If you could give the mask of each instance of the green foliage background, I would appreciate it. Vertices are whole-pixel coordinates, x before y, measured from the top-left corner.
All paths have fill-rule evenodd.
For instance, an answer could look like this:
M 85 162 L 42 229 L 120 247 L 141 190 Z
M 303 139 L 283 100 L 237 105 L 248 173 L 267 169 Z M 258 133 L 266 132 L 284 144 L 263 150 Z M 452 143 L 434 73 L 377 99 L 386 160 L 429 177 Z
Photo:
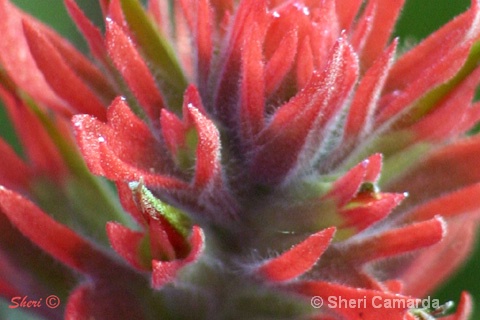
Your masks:
M 396 30 L 396 36 L 400 36 L 402 46 L 410 46 L 416 43 L 458 14 L 466 10 L 470 4 L 470 0 L 407 0 L 406 4 Z M 58 30 L 61 34 L 70 39 L 77 47 L 86 53 L 86 45 L 71 21 L 63 6 L 63 1 L 59 0 L 11 0 L 16 4 Z M 434 295 L 442 301 L 457 300 L 463 290 L 469 291 L 473 296 L 478 309 L 480 304 L 480 245 L 478 245 L 475 253 L 465 265 Z M 21 153 L 11 127 L 5 117 L 4 111 L 0 107 L 0 135 L 8 141 Z M 101 13 L 96 0 L 79 0 L 79 4 L 97 24 L 101 27 Z M 7 304 L 0 304 L 0 315 L 2 319 L 25 319 L 26 315 L 22 315 L 18 312 L 14 313 L 3 313 L 4 308 L 7 308 Z M 480 309 L 472 317 L 472 319 L 480 319 Z

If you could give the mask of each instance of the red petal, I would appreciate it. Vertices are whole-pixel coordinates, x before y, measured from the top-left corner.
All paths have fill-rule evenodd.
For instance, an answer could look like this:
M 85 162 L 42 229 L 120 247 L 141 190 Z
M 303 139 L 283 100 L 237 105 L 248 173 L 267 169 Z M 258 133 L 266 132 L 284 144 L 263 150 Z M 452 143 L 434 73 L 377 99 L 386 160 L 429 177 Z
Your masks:
M 264 67 L 262 49 L 262 35 L 258 27 L 254 25 L 248 38 L 244 45 L 242 52 L 242 75 L 240 93 L 240 131 L 241 137 L 246 146 L 250 146 L 253 141 L 255 136 L 263 129 L 264 123 L 264 110 L 265 102 L 264 100 L 265 90 Z
M 359 54 L 362 53 L 365 46 L 368 38 L 372 30 L 375 17 L 376 12 L 377 14 L 377 7 L 373 2 L 369 2 L 369 5 L 365 9 L 362 15 L 356 24 L 351 36 L 351 43 L 354 48 Z M 370 66 L 364 66 L 365 69 Z
M 305 15 L 300 8 L 301 4 L 293 2 L 289 2 L 281 5 L 274 10 L 269 12 L 270 23 L 268 29 L 265 39 L 264 49 L 267 59 L 273 56 L 274 52 L 286 35 L 293 32 L 297 34 L 297 43 L 303 41 L 304 38 L 311 33 L 312 22 L 309 16 Z M 295 51 L 299 51 L 295 48 L 291 47 L 290 50 Z
M 310 38 L 314 60 L 314 66 L 315 70 L 323 70 L 330 55 L 330 52 L 335 45 L 339 37 L 343 36 L 346 32 L 339 28 L 335 5 L 336 0 L 329 0 L 320 2 L 313 0 L 306 3 L 305 9 L 302 8 L 303 14 L 305 14 L 304 10 L 312 11 L 306 16 L 310 21 L 310 27 L 307 34 Z
M 414 221 L 422 221 L 430 219 L 436 215 L 440 215 L 445 218 L 453 217 L 462 214 L 474 212 L 478 211 L 480 207 L 480 184 L 474 184 L 474 185 L 466 187 L 458 191 L 434 199 L 420 206 L 413 209 L 414 210 L 405 216 L 405 221 L 413 222 Z
M 184 147 L 185 141 L 186 130 L 184 124 L 175 114 L 170 112 L 166 109 L 162 109 L 160 118 L 162 134 L 165 141 L 166 146 L 169 150 L 171 154 L 174 159 L 178 157 L 178 151 Z
M 78 275 L 75 271 L 60 263 L 36 245 L 29 239 L 22 234 L 8 219 L 8 218 L 0 208 L 0 287 L 4 285 L 12 288 L 8 289 L 18 292 L 6 297 L 9 301 L 12 297 L 33 294 L 40 297 L 45 293 L 45 297 L 52 294 L 52 282 L 59 293 L 70 290 L 71 284 L 75 282 Z M 1 288 L 0 295 L 8 294 L 8 292 L 2 290 L 8 288 Z M 50 319 L 47 314 L 44 315 Z
M 471 319 L 472 311 L 473 313 L 473 304 L 472 297 L 466 292 L 462 292 L 458 305 L 456 313 L 447 317 L 441 319 L 448 320 L 467 320 Z
M 293 169 L 300 166 L 300 155 L 307 161 L 311 161 L 313 155 L 301 155 L 302 151 L 313 150 L 317 151 L 325 130 L 325 125 L 338 111 L 344 102 L 356 80 L 357 74 L 357 67 L 356 58 L 351 48 L 344 39 L 340 39 L 336 46 L 328 65 L 323 73 L 314 75 L 308 85 L 287 103 L 279 108 L 266 128 L 259 136 L 257 143 L 259 151 L 252 158 L 251 175 L 261 183 L 281 183 Z
M 463 133 L 463 131 L 457 131 L 463 129 L 459 120 L 463 118 L 468 109 L 469 109 L 477 87 L 480 81 L 480 68 L 477 69 L 448 94 L 448 96 L 433 110 L 412 126 L 411 130 L 414 131 L 419 139 L 440 140 L 449 138 Z
M 127 162 L 144 168 L 150 171 L 154 170 L 159 171 L 169 171 L 173 166 L 163 147 L 153 135 L 149 127 L 135 115 L 123 99 L 115 99 L 109 108 L 107 113 L 108 125 L 112 130 L 105 130 L 105 138 L 114 152 Z
M 373 122 L 373 117 L 382 90 L 389 70 L 392 65 L 397 42 L 394 42 L 374 63 L 371 68 L 368 69 L 357 87 L 348 115 L 345 131 L 345 138 L 346 142 L 360 140 L 372 130 Z
M 133 198 L 132 191 L 127 183 L 117 182 L 116 184 L 117 190 L 119 197 L 120 202 L 124 210 L 126 210 L 135 220 L 138 224 L 144 227 L 147 227 L 147 222 L 137 206 L 137 205 Z
M 374 154 L 351 169 L 340 178 L 336 180 L 331 189 L 322 199 L 335 199 L 338 207 L 342 207 L 348 203 L 358 192 L 363 182 L 376 182 L 380 173 L 382 162 L 382 156 L 379 154 Z
M 55 48 L 61 56 L 63 60 L 87 86 L 101 101 L 103 105 L 107 105 L 115 98 L 116 94 L 109 81 L 102 70 L 101 70 L 77 50 L 77 49 L 56 33 L 40 24 L 32 24 L 33 28 L 38 30 L 39 34 L 43 34 L 46 38 Z M 106 68 L 111 69 L 109 64 Z
M 197 108 L 190 104 L 188 104 L 184 112 L 188 118 L 190 118 L 188 122 L 192 122 L 195 126 L 198 136 L 198 144 L 196 154 L 196 160 L 195 177 L 193 183 L 196 188 L 204 188 L 209 184 L 213 183 L 215 179 L 220 178 L 221 171 L 220 154 L 220 140 L 219 133 L 214 123 L 201 114 Z
M 472 222 L 470 216 L 448 220 L 448 227 L 446 235 L 442 241 L 420 252 L 409 266 L 402 271 L 401 278 L 404 283 L 404 293 L 411 294 L 417 296 L 425 296 L 430 293 L 440 285 L 458 269 L 465 261 L 470 254 L 475 244 L 477 222 Z
M 396 21 L 404 4 L 405 0 L 392 0 L 390 1 L 374 0 L 373 1 L 369 1 L 368 6 L 375 6 L 376 8 L 372 29 L 367 40 L 366 41 L 363 52 L 361 54 L 361 59 L 363 67 L 369 67 L 378 57 L 383 51 L 390 37 Z M 367 13 L 368 9 L 366 9 Z
M 40 210 L 33 204 L 24 198 L 0 186 L 0 208 L 14 226 L 24 235 L 38 246 L 63 263 L 82 272 L 94 275 L 98 274 L 107 269 L 116 267 L 110 260 L 70 229 L 58 223 Z
M 182 149 L 189 148 L 186 145 L 186 135 L 193 125 L 190 123 L 185 123 L 181 120 L 173 113 L 165 109 L 162 109 L 161 118 L 160 118 L 162 134 L 167 148 L 169 149 L 173 159 L 178 159 L 178 152 Z M 184 115 L 184 119 L 187 113 L 188 105 L 195 107 L 201 114 L 206 115 L 199 93 L 195 86 L 190 85 L 185 92 L 183 100 Z
M 31 168 L 28 170 L 40 176 L 44 175 L 56 181 L 62 181 L 68 172 L 65 164 L 57 148 L 41 122 L 36 115 L 35 115 L 17 98 L 4 91 L 0 87 L 0 94 L 7 109 L 10 117 L 14 125 L 23 147 L 23 150 L 27 157 Z M 61 123 L 61 119 L 57 119 L 59 127 Z M 24 171 L 26 174 L 28 171 Z
M 338 207 L 342 207 L 346 204 L 355 196 L 364 180 L 369 160 L 366 159 L 351 169 L 340 178 L 336 180 L 332 188 L 323 198 L 326 199 L 335 199 L 336 203 Z
M 62 102 L 52 90 L 45 80 L 30 52 L 22 27 L 22 19 L 34 21 L 32 17 L 25 15 L 12 5 L 6 0 L 0 1 L 0 34 L 2 35 L 0 43 L 0 58 L 2 66 L 13 80 L 17 86 L 24 90 L 35 100 L 43 103 L 54 109 L 70 115 L 72 111 Z
M 2 160 L 2 164 L 0 167 L 0 184 L 10 189 L 14 189 L 18 192 L 23 192 L 27 190 L 31 181 L 32 176 L 31 175 L 32 173 L 30 168 L 18 157 L 10 146 L 2 139 L 0 139 L 0 153 Z
M 87 158 L 87 163 L 93 174 L 102 175 L 114 181 L 123 181 L 127 182 L 132 181 L 142 181 L 149 186 L 168 189 L 169 191 L 180 190 L 184 190 L 188 189 L 188 185 L 177 179 L 166 175 L 154 174 L 150 172 L 129 164 L 123 161 L 107 146 L 102 142 L 100 142 L 97 148 L 99 155 L 96 159 Z M 88 156 L 88 154 L 83 150 L 84 156 Z
M 197 9 L 196 5 L 198 1 L 190 0 L 179 0 L 180 6 L 181 9 L 185 19 L 191 32 L 194 32 L 196 19 L 195 12 L 196 12 L 198 8 Z
M 381 171 L 382 167 L 382 162 L 383 158 L 381 154 L 378 153 L 371 156 L 366 160 L 368 160 L 367 169 L 364 180 L 367 182 L 373 182 L 371 183 L 377 182 L 377 181 L 380 176 Z
M 186 184 L 174 178 L 157 174 L 155 172 L 169 171 L 172 165 L 167 160 L 161 146 L 155 139 L 146 125 L 133 114 L 123 100 L 117 99 L 112 104 L 108 112 L 109 124 L 105 124 L 87 115 L 76 116 L 72 119 L 77 137 L 78 144 L 91 171 L 98 175 L 103 175 L 115 181 L 140 181 L 142 178 L 146 185 L 178 189 L 188 188 Z
M 356 241 L 354 239 L 345 250 L 346 255 L 351 259 L 361 263 L 397 255 L 430 246 L 436 244 L 444 237 L 446 230 L 446 225 L 443 219 L 437 217 L 430 220 L 413 224 L 408 226 L 383 232 L 367 238 Z
M 169 4 L 168 2 L 158 1 L 148 1 L 148 10 L 149 14 L 153 17 L 154 21 L 160 30 L 166 35 L 171 36 L 171 28 L 169 14 L 169 7 L 168 9 Z
M 37 65 L 42 72 L 48 83 L 57 94 L 64 99 L 79 113 L 88 113 L 105 120 L 106 111 L 105 107 L 92 90 L 86 86 L 83 80 L 74 72 L 47 38 L 36 29 L 35 26 L 24 20 L 23 27 L 30 51 L 35 59 Z
M 109 18 L 118 25 L 123 27 L 125 32 L 126 31 L 128 30 L 127 23 L 124 16 L 122 9 L 122 5 L 120 0 L 106 0 L 109 1 L 108 8 L 108 18 Z
M 183 264 L 177 260 L 173 261 L 162 261 L 152 260 L 152 286 L 157 289 L 161 288 L 167 284 L 175 281 L 178 272 L 183 266 Z
M 168 222 L 161 218 L 158 220 L 152 218 L 149 222 L 150 249 L 151 251 L 152 259 L 159 260 L 164 260 L 168 261 L 184 257 L 184 252 L 188 250 L 188 244 L 186 244 L 183 236 L 178 233 Z M 175 248 L 175 245 L 180 246 L 180 248 Z
M 198 0 L 197 17 L 197 25 L 195 29 L 196 33 L 197 59 L 197 66 L 198 80 L 197 82 L 202 92 L 206 91 L 211 68 L 211 63 L 213 51 L 213 22 L 214 16 L 208 0 Z
M 257 269 L 257 272 L 266 279 L 273 282 L 281 282 L 291 280 L 302 275 L 310 270 L 318 260 L 329 245 L 336 229 L 332 227 L 313 234 L 306 239 L 289 250 L 283 253 L 278 257 L 268 261 Z
M 173 21 L 174 35 L 166 42 L 171 42 L 174 46 L 175 49 L 172 55 L 176 56 L 181 64 L 182 70 L 192 78 L 195 71 L 195 67 L 198 66 L 199 61 L 195 61 L 197 57 L 196 52 L 196 38 L 195 33 L 191 33 L 187 22 L 181 12 L 179 0 L 172 3 L 170 11 L 174 13 L 171 17 L 170 21 Z M 188 84 L 188 80 L 184 80 L 183 86 L 179 91 L 179 98 L 181 97 L 183 92 Z M 163 76 L 161 81 L 163 82 L 172 78 L 172 74 L 167 74 Z M 190 6 L 188 10 L 197 11 L 196 7 Z M 178 106 L 182 105 L 180 99 L 178 99 Z M 136 33 L 136 35 L 140 35 L 141 31 Z M 148 39 L 148 43 L 150 43 L 151 39 Z M 131 23 L 130 25 L 133 30 L 133 26 Z M 168 94 L 166 90 L 163 91 Z
M 107 21 L 106 39 L 108 52 L 118 70 L 120 71 L 132 91 L 151 120 L 157 121 L 160 114 L 160 110 L 164 107 L 164 101 L 146 64 L 136 49 L 133 43 L 117 24 L 112 21 Z
M 343 286 L 338 284 L 318 281 L 306 281 L 289 286 L 294 290 L 309 298 L 318 297 L 323 299 L 323 307 L 328 309 L 339 315 L 344 319 L 358 320 L 363 319 L 382 320 L 386 319 L 391 320 L 404 320 L 410 305 L 420 300 L 411 297 L 378 291 Z M 358 302 L 357 307 L 345 307 L 345 305 L 350 300 Z M 391 308 L 381 307 L 384 303 L 391 302 Z M 347 302 L 340 302 L 340 298 L 344 298 Z M 393 301 L 397 301 L 394 305 Z
M 354 227 L 358 232 L 381 220 L 387 216 L 393 209 L 399 205 L 401 201 L 405 198 L 405 194 L 383 193 L 375 193 L 375 195 L 364 197 L 358 197 L 352 200 L 356 207 L 342 210 L 341 215 L 345 220 L 345 224 L 341 227 Z
M 174 281 L 178 272 L 184 267 L 188 264 L 195 262 L 199 257 L 203 250 L 204 246 L 204 235 L 202 229 L 201 229 L 195 225 L 192 230 L 192 234 L 190 238 L 190 242 L 192 247 L 190 252 L 188 256 L 184 259 L 171 261 L 160 261 L 152 260 L 152 284 L 154 288 L 160 288 L 166 284 Z
M 136 268 L 140 270 L 149 270 L 150 268 L 149 261 L 144 261 L 141 256 L 140 249 L 142 241 L 145 235 L 143 232 L 139 232 L 133 231 L 129 229 L 118 223 L 112 222 L 108 222 L 106 226 L 107 234 L 111 244 L 114 250 L 127 261 Z
M 279 86 L 293 66 L 297 52 L 298 40 L 298 33 L 295 29 L 286 33 L 279 44 L 277 49 L 275 50 L 265 67 L 265 96 L 270 96 Z
M 419 76 L 419 70 L 427 70 L 437 63 L 442 61 L 453 52 L 477 35 L 480 27 L 480 7 L 477 0 L 474 0 L 469 11 L 459 16 L 428 37 L 417 46 L 399 58 L 391 70 L 386 84 L 387 90 L 400 90 L 408 86 L 416 80 Z
M 298 50 L 298 55 L 302 59 L 297 59 L 296 74 L 296 78 L 297 86 L 298 90 L 305 88 L 311 78 L 314 71 L 314 56 L 312 51 L 312 47 L 310 43 L 310 37 L 306 36 L 301 43 Z
M 241 66 L 241 49 L 246 40 L 246 37 L 250 32 L 252 26 L 255 22 L 262 31 L 265 28 L 268 20 L 266 0 L 247 0 L 241 2 L 236 12 L 235 18 L 228 43 L 221 57 L 223 63 L 220 67 L 219 83 L 216 84 L 215 96 L 214 100 L 216 113 L 227 125 L 232 125 L 234 120 L 237 116 L 235 112 L 238 88 L 238 82 Z
M 78 6 L 74 0 L 65 0 L 65 5 L 70 15 L 74 21 L 86 40 L 92 54 L 99 60 L 106 65 L 107 63 L 107 55 L 104 44 L 103 37 L 100 31 L 85 15 Z
M 337 13 L 340 26 L 341 30 L 348 30 L 351 26 L 363 1 L 359 0 L 354 0 L 348 1 L 340 0 L 336 0 L 335 6 Z
M 200 113 L 206 116 L 208 115 L 203 105 L 201 96 L 200 95 L 199 90 L 193 85 L 189 85 L 185 91 L 183 99 L 184 103 L 183 102 L 184 106 L 188 105 L 189 103 L 193 105 L 194 107 L 200 111 Z
M 400 190 L 409 192 L 409 197 L 407 201 L 410 205 L 419 204 L 438 197 L 443 194 L 457 190 L 471 184 L 476 183 L 480 180 L 480 168 L 478 162 L 480 151 L 480 136 L 475 136 L 458 141 L 453 144 L 440 149 L 429 155 L 428 158 L 418 165 L 392 185 L 389 186 L 389 190 Z
M 413 103 L 422 97 L 430 90 L 445 82 L 453 77 L 463 65 L 469 53 L 472 42 L 468 42 L 453 49 L 438 60 L 431 60 L 429 67 L 422 69 L 415 65 L 415 77 L 411 82 L 407 84 L 403 91 L 393 91 L 393 99 L 379 109 L 376 121 L 376 126 L 396 120 L 395 116 L 399 116 L 405 115 L 408 121 L 408 115 L 404 114 L 409 111 L 408 107 L 411 107 Z M 393 71 L 395 67 L 394 66 L 388 76 L 391 77 Z M 391 99 L 387 95 L 385 99 Z

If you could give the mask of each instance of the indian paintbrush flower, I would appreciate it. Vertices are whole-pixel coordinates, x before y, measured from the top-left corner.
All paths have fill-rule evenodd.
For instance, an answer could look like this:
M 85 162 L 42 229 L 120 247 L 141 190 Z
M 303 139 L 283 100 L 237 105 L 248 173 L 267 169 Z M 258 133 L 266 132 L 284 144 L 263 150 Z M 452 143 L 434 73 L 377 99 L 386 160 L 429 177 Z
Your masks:
M 63 303 L 57 308 L 37 308 L 33 310 L 50 319 L 428 319 L 443 312 L 411 307 L 435 288 L 457 268 L 470 252 L 480 211 L 480 136 L 467 134 L 480 118 L 480 106 L 472 100 L 480 78 L 480 1 L 473 0 L 469 9 L 406 53 L 397 54 L 398 41 L 390 36 L 405 1 L 281 0 L 150 0 L 145 8 L 138 0 L 99 0 L 105 20 L 104 33 L 89 21 L 74 0 L 63 1 L 86 41 L 93 59 L 88 59 L 48 27 L 13 6 L 8 0 L 0 0 L 0 93 L 23 146 L 23 159 L 1 140 L 2 164 L 0 168 L 0 292 L 7 301 L 18 295 L 43 296 L 55 293 Z M 354 308 L 316 307 L 311 299 L 335 296 L 366 301 Z M 472 299 L 464 292 L 455 313 L 444 319 L 468 319 Z M 377 297 L 398 301 L 394 307 L 375 308 L 371 305 Z

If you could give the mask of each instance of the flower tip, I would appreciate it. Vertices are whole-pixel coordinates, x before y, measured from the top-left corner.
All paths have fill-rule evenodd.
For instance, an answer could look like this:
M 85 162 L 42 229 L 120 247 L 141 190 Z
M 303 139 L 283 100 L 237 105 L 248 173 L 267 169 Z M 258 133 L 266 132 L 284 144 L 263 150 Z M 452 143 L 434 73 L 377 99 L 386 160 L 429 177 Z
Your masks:
M 328 247 L 336 231 L 336 227 L 330 227 L 312 235 L 286 252 L 275 258 L 268 261 L 260 266 L 256 271 L 259 274 L 266 279 L 273 282 L 282 282 L 291 280 L 300 276 L 309 271 L 315 264 Z

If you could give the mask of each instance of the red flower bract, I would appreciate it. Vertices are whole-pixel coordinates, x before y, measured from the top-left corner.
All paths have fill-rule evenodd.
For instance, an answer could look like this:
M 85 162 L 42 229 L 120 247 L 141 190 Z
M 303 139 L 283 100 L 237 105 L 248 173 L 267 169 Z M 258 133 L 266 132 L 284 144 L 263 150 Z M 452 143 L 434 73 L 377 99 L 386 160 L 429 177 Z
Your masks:
M 0 292 L 5 297 L 53 293 L 66 303 L 56 309 L 33 310 L 49 319 L 155 319 L 159 318 L 190 319 L 302 318 L 322 319 L 428 319 L 444 314 L 442 305 L 426 309 L 420 302 L 461 264 L 471 249 L 480 212 L 479 136 L 466 134 L 480 118 L 480 106 L 472 102 L 480 77 L 480 2 L 473 0 L 469 10 L 396 59 L 399 40 L 389 38 L 405 1 L 290 1 L 150 0 L 145 9 L 138 0 L 99 1 L 105 20 L 105 35 L 91 22 L 73 0 L 64 2 L 91 50 L 92 62 L 55 33 L 5 0 L 0 0 L 0 93 L 23 146 L 25 159 L 20 158 L 5 142 L 0 141 L 4 161 L 0 167 L 0 228 Z M 471 298 L 464 292 L 455 313 L 444 319 L 467 319 L 472 307 Z M 331 296 L 360 302 L 348 309 L 331 303 Z M 43 264 L 59 262 L 49 274 Z M 115 190 L 98 175 L 115 182 Z M 378 307 L 379 301 L 396 303 Z M 19 246 L 18 257 L 11 244 Z

